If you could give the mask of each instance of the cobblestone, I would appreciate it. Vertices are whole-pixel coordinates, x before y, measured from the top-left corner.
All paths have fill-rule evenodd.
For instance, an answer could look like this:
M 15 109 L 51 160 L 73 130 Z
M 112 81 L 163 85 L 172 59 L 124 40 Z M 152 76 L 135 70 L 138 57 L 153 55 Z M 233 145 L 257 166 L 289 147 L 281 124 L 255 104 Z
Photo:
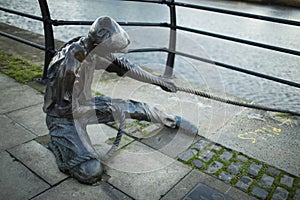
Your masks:
M 229 161 L 232 157 L 234 155 L 230 152 L 226 151 L 224 152 L 220 155 L 220 159 L 221 159 L 225 161 Z
M 192 149 L 189 149 L 183 153 L 179 156 L 179 160 L 180 159 L 185 162 L 189 161 L 189 160 L 195 156 L 198 152 L 197 151 Z
M 224 171 L 219 174 L 219 179 L 220 179 L 227 183 L 231 183 L 229 182 L 235 177 L 233 175 L 228 173 L 229 172 L 224 172 Z
M 225 165 L 222 163 L 217 161 L 213 161 L 209 166 L 207 170 L 206 171 L 207 173 L 212 174 L 213 174 L 223 167 Z
M 209 162 L 215 154 L 214 152 L 207 150 L 209 151 L 206 151 L 199 155 L 199 158 L 205 162 Z
M 202 168 L 203 166 L 203 162 L 197 159 L 196 159 L 194 160 L 193 160 L 191 164 L 193 165 L 191 166 L 194 166 L 198 168 Z
M 285 189 L 280 187 L 277 187 L 273 195 L 271 200 L 284 200 L 288 199 L 289 192 Z
M 252 194 L 259 198 L 264 200 L 265 199 L 266 199 L 269 193 L 265 190 L 258 187 L 254 187 L 252 191 Z
M 285 175 L 280 179 L 280 183 L 289 187 L 292 187 L 294 179 L 295 178 L 293 178 L 289 176 Z
M 271 188 L 272 185 L 274 181 L 274 177 L 264 174 L 261 179 L 259 183 L 259 185 L 265 188 Z
M 211 146 L 211 150 L 219 151 L 223 148 L 219 146 L 215 144 Z
M 199 140 L 199 141 L 195 143 L 192 147 L 193 148 L 198 149 L 196 150 L 200 151 L 206 148 L 210 143 L 209 141 L 202 139 Z
M 247 176 L 243 176 L 236 184 L 237 187 L 245 191 L 247 191 L 250 185 L 252 184 L 253 180 L 253 179 Z
M 280 175 L 280 171 L 272 167 L 268 167 L 267 170 L 268 172 L 275 176 L 279 176 Z
M 256 163 L 252 163 L 249 167 L 247 171 L 248 173 L 254 176 L 257 176 L 262 167 L 262 165 Z
M 296 190 L 296 195 L 294 196 L 294 200 L 300 200 L 300 188 Z
M 248 161 L 248 157 L 247 159 L 246 157 L 242 155 L 238 155 L 237 158 L 239 161 L 244 162 L 244 163 Z
M 241 169 L 243 165 L 237 162 L 232 162 L 229 166 L 227 170 L 229 172 L 236 175 L 236 173 L 237 175 L 240 169 Z

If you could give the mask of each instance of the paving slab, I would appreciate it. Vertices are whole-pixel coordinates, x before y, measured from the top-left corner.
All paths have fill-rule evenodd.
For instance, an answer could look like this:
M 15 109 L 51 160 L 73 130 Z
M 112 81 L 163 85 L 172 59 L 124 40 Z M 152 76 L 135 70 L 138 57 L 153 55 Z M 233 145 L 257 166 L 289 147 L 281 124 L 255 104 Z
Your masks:
M 230 198 L 238 200 L 254 200 L 255 198 L 249 196 L 245 193 L 219 180 L 200 171 L 196 169 L 194 169 L 185 177 L 161 199 L 166 200 L 171 200 L 182 199 L 190 192 L 200 183 L 201 183 L 225 195 Z
M 104 124 L 97 124 L 93 125 L 88 125 L 87 127 L 87 131 L 92 143 L 97 152 L 101 159 L 102 158 L 103 158 L 105 154 L 106 154 L 113 144 L 114 141 L 117 134 L 117 130 Z M 119 149 L 133 141 L 134 139 L 124 134 L 123 135 L 119 145 Z
M 25 129 L 21 126 L 4 115 L 0 115 L 0 125 L 1 129 L 0 134 L 1 138 L 0 143 L 0 150 L 4 150 L 15 146 L 17 145 L 33 139 L 36 137 L 36 136 Z
M 24 108 L 44 102 L 43 101 L 43 97 L 40 93 L 28 86 L 24 85 L 23 85 L 19 87 L 11 87 L 4 90 L 1 90 L 0 103 L 0 114 L 1 114 Z
M 185 132 L 181 129 L 177 129 L 163 128 L 159 133 L 151 137 L 147 138 L 141 140 L 141 142 L 146 144 L 151 147 L 158 150 L 164 154 L 174 158 L 181 154 L 184 151 L 190 147 L 199 137 Z
M 191 200 L 206 199 L 210 199 L 215 200 L 219 199 L 226 200 L 232 200 L 232 198 L 231 198 L 225 194 L 223 194 L 212 188 L 202 183 L 199 183 L 189 194 L 188 193 L 184 199 L 185 200 Z
M 127 146 L 107 163 L 108 168 L 107 173 L 111 178 L 107 180 L 111 184 L 135 199 L 152 200 L 160 199 L 165 194 L 192 169 L 175 160 L 139 142 L 136 141 Z
M 298 159 L 300 150 L 300 139 L 299 135 L 300 125 L 300 118 L 298 117 L 254 110 L 246 110 L 238 115 L 225 126 L 218 130 L 218 134 L 222 137 L 210 137 L 209 139 L 226 147 L 237 151 L 247 155 L 248 156 L 264 162 L 270 165 L 283 170 L 300 178 L 300 159 Z
M 19 162 L 14 160 L 7 152 L 2 151 L 0 154 L 0 194 L 1 198 L 6 199 L 29 199 L 38 194 L 49 188 L 49 185 L 35 175 Z
M 55 200 L 59 199 L 86 200 L 93 200 L 97 199 L 102 200 L 130 200 L 131 198 L 105 182 L 101 182 L 100 185 L 93 186 L 89 185 L 85 185 L 80 183 L 74 179 L 71 178 L 52 188 L 44 193 L 32 199 L 37 200 Z
M 251 197 L 237 189 L 217 179 L 202 172 L 198 170 L 194 169 L 185 177 L 173 188 L 161 199 L 166 200 L 179 200 L 183 199 L 186 195 L 200 183 L 201 183 L 211 188 L 212 188 L 222 194 L 226 195 L 226 196 L 235 200 L 253 200 L 256 198 Z
M 1 73 L 0 74 L 0 91 L 5 90 L 8 88 L 13 87 L 18 87 L 23 85 L 19 83 L 13 79 Z
M 52 185 L 54 185 L 66 178 L 68 176 L 59 171 L 58 167 L 57 166 L 55 158 L 52 152 L 40 144 L 35 141 L 30 141 L 30 142 L 16 146 L 16 147 L 9 150 L 10 153 L 26 166 L 33 171 L 42 178 L 48 183 Z
M 46 115 L 42 110 L 42 108 L 43 104 L 37 104 L 39 105 L 30 106 L 30 107 L 15 111 L 12 112 L 6 115 L 10 116 L 9 117 L 23 126 L 27 129 L 31 131 L 36 135 L 39 136 L 43 136 L 48 134 L 49 132 L 47 128 L 45 120 L 46 116 Z

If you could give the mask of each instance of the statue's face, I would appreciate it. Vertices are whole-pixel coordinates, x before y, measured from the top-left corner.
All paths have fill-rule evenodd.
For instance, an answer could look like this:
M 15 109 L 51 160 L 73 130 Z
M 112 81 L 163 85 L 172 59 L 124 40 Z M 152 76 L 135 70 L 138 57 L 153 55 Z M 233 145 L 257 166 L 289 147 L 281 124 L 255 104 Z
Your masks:
M 102 50 L 113 52 L 123 52 L 127 47 L 130 43 L 130 39 L 128 35 L 124 29 L 114 20 L 112 18 L 108 17 L 104 16 L 106 17 L 101 17 L 95 20 L 90 29 L 88 36 L 93 41 L 95 45 L 99 45 L 105 49 Z

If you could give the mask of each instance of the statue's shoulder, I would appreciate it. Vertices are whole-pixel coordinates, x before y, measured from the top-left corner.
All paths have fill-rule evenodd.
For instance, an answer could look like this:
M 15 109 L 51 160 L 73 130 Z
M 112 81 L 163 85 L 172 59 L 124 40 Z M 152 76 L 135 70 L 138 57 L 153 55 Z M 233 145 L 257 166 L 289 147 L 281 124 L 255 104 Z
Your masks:
M 80 62 L 79 58 L 83 60 L 82 56 L 84 56 L 85 52 L 84 46 L 80 43 L 80 38 L 82 37 L 78 37 L 71 40 L 65 44 L 61 47 L 59 49 L 55 54 L 52 59 L 48 67 L 48 78 L 50 78 L 56 76 L 57 71 L 62 70 L 67 70 L 72 68 L 76 68 L 80 63 Z M 71 60 L 72 66 L 68 66 L 71 64 L 65 63 L 66 62 L 70 62 Z M 66 67 L 64 67 L 60 66 L 66 64 L 68 65 L 66 69 Z

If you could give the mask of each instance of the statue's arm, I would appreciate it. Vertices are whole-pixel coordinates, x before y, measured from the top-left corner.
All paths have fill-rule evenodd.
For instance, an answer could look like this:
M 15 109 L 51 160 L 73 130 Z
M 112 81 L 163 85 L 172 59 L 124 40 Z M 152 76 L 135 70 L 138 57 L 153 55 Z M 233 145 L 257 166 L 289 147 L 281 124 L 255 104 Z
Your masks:
M 170 92 L 176 92 L 176 87 L 174 83 L 167 79 L 159 76 L 154 75 L 146 71 L 137 65 L 133 63 L 131 63 L 128 59 L 124 58 L 115 58 L 107 57 L 106 60 L 107 61 L 105 70 L 108 72 L 115 73 L 119 76 L 127 76 L 134 79 L 139 81 L 156 85 L 160 86 L 163 90 Z M 158 85 L 156 80 L 160 80 L 159 81 L 164 83 L 164 86 L 159 84 Z

